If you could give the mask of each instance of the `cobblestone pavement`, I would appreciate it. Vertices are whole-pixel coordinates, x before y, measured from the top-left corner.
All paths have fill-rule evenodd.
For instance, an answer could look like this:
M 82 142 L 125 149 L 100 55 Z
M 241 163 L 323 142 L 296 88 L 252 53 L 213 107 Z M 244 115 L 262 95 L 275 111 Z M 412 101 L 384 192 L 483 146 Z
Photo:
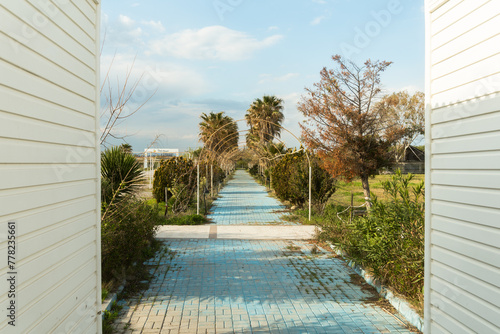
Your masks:
M 286 213 L 282 211 L 286 208 L 277 200 L 268 195 L 264 186 L 260 185 L 246 172 L 242 170 L 236 170 L 233 177 L 223 189 L 220 193 L 220 198 L 215 202 L 211 214 L 207 217 L 212 220 L 213 224 L 222 225 L 257 224 L 269 224 L 294 225 L 279 218 Z
M 254 223 L 264 223 L 278 220 L 281 215 L 272 211 L 281 209 L 280 204 L 272 198 L 244 172 L 238 171 L 223 191 L 211 218 L 216 224 L 196 233 L 192 230 L 175 230 L 179 239 L 161 239 L 164 247 L 147 264 L 152 275 L 148 289 L 128 300 L 119 302 L 123 307 L 115 324 L 118 333 L 335 333 L 406 333 L 411 332 L 397 318 L 388 312 L 391 308 L 380 302 L 369 286 L 357 283 L 360 277 L 340 259 L 321 249 L 315 248 L 306 240 L 270 240 L 271 232 L 248 232 Z M 266 225 L 253 228 L 278 229 L 292 229 L 303 226 L 278 226 Z M 258 233 L 266 233 L 266 240 L 255 240 Z M 238 228 L 237 233 L 223 230 L 225 228 Z M 160 238 L 169 238 L 167 229 Z M 231 226 L 218 225 L 246 224 Z
M 343 261 L 322 250 L 315 252 L 307 241 L 273 241 L 191 239 L 164 241 L 164 251 L 157 253 L 155 258 L 148 262 L 154 277 L 142 295 L 129 300 L 122 310 L 116 325 L 119 332 L 152 333 L 410 333 L 409 329 L 402 325 L 395 317 L 373 302 L 378 299 L 368 287 L 351 282 L 357 276 Z

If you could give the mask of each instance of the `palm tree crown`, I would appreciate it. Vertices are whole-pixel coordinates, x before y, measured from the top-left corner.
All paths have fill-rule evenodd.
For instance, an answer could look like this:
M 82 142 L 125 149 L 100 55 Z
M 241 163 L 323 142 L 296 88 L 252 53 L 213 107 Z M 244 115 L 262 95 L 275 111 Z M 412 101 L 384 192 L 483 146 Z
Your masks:
M 265 95 L 262 99 L 258 98 L 251 104 L 245 116 L 247 123 L 250 127 L 250 132 L 253 137 L 258 137 L 260 141 L 267 142 L 271 141 L 275 137 L 280 137 L 281 128 L 281 124 L 284 118 L 282 111 L 283 109 L 283 100 L 278 98 L 275 96 L 269 96 Z
M 219 113 L 210 112 L 210 114 L 202 113 L 200 117 L 202 121 L 199 124 L 199 137 L 209 151 L 219 154 L 232 148 L 237 147 L 239 138 L 237 125 L 231 117 L 224 114 L 224 112 L 217 112 Z

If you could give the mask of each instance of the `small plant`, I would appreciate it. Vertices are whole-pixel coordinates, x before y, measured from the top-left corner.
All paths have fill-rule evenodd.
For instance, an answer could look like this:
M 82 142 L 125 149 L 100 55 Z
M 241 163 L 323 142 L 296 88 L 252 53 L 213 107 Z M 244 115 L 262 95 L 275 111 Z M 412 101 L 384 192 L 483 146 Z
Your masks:
M 103 333 L 105 334 L 109 334 L 113 333 L 113 326 L 112 326 L 114 322 L 117 318 L 119 314 L 119 313 L 123 307 L 119 305 L 115 302 L 113 302 L 110 311 L 106 310 L 104 311 L 104 315 L 102 325 Z
M 101 291 L 101 302 L 105 300 L 107 297 L 109 293 L 109 292 L 106 288 L 102 288 Z
M 101 155 L 101 183 L 102 201 L 105 206 L 117 201 L 124 196 L 133 193 L 141 180 L 142 167 L 133 155 L 116 146 L 105 150 Z
M 187 215 L 175 216 L 168 219 L 162 224 L 166 225 L 201 225 L 207 223 L 207 219 L 203 216 L 201 215 L 193 214 L 191 215 Z
M 158 211 L 152 208 L 146 202 L 138 201 L 130 198 L 121 200 L 120 206 L 116 208 L 103 217 L 101 224 L 101 241 L 102 275 L 104 281 L 108 281 L 121 275 L 122 268 L 129 266 L 140 256 L 142 250 L 148 247 L 153 240 L 157 227 L 164 219 L 158 215 Z

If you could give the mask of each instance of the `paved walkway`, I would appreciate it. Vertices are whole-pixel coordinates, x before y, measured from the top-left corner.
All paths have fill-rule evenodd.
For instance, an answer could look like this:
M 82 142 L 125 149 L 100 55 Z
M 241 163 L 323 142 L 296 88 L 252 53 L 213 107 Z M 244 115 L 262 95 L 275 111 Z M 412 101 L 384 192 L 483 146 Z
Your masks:
M 222 225 L 257 224 L 273 224 L 294 225 L 296 224 L 281 220 L 281 218 L 286 212 L 282 211 L 286 208 L 276 199 L 267 195 L 266 188 L 258 183 L 246 172 L 242 170 L 236 170 L 233 177 L 223 189 L 220 193 L 220 198 L 215 202 L 211 214 L 207 217 L 212 220 L 213 224 Z
M 312 234 L 305 236 L 301 226 L 210 225 L 199 227 L 178 227 L 174 230 L 163 229 L 157 236 L 163 239 L 164 247 L 148 264 L 152 277 L 148 289 L 126 302 L 116 323 L 117 330 L 121 333 L 330 333 L 407 333 L 411 331 L 387 311 L 390 307 L 378 304 L 378 297 L 368 285 L 356 283 L 360 278 L 340 259 L 302 239 L 309 238 Z M 255 189 L 259 189 L 238 171 L 235 177 L 229 184 L 214 212 L 215 223 L 224 222 L 231 224 L 234 218 L 243 215 L 247 218 L 237 221 L 267 222 L 272 212 L 262 210 L 252 215 L 253 207 L 266 206 L 273 209 L 275 204 L 257 204 L 268 201 L 267 193 L 261 190 L 259 199 Z M 243 200 L 250 197 L 244 189 L 252 189 L 252 200 Z M 284 236 L 296 240 L 277 240 Z

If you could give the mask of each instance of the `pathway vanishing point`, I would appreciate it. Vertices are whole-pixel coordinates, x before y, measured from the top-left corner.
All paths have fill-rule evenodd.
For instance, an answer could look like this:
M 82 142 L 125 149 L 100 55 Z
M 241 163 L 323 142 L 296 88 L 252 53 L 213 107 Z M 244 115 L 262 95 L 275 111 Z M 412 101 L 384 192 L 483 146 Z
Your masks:
M 164 247 L 148 264 L 153 277 L 147 290 L 125 302 L 115 326 L 118 333 L 345 333 L 410 333 L 409 329 L 396 317 L 389 312 L 390 308 L 381 302 L 367 285 L 359 283 L 359 277 L 340 259 L 308 242 L 314 235 L 314 226 L 284 226 L 281 219 L 283 207 L 273 198 L 244 171 L 237 170 L 233 178 L 221 192 L 210 218 L 214 224 L 202 226 L 163 226 L 156 237 L 164 241 Z

